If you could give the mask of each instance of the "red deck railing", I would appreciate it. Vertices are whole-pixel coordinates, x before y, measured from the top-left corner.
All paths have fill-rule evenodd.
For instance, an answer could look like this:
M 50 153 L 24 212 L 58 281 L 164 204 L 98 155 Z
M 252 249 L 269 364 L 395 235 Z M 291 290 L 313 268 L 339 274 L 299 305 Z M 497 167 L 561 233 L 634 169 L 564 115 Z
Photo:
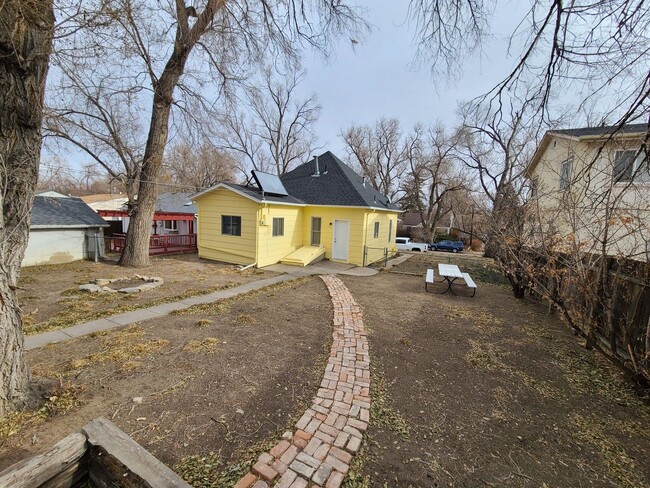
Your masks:
M 149 250 L 149 255 L 166 254 L 175 254 L 187 252 L 193 252 L 197 251 L 197 237 L 195 234 L 179 235 L 168 234 L 170 235 L 153 235 L 150 237 Z M 122 234 L 115 234 L 115 235 L 105 237 L 105 253 L 122 253 L 125 245 L 126 236 Z

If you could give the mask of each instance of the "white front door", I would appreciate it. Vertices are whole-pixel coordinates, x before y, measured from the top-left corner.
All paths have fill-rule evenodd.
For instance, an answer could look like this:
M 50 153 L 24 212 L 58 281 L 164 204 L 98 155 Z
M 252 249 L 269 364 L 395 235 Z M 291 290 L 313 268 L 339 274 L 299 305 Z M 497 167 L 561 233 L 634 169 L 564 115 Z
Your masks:
M 350 222 L 347 220 L 334 220 L 332 255 L 332 259 L 346 261 L 348 260 L 350 228 Z

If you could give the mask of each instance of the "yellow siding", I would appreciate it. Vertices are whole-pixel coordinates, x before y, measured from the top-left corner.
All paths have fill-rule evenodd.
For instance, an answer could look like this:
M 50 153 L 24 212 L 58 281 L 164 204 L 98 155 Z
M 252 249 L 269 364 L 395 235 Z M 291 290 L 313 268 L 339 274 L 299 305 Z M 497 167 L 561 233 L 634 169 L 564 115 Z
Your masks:
M 256 261 L 256 230 L 259 204 L 222 187 L 209 193 L 199 196 L 196 200 L 198 211 L 198 247 L 199 257 L 237 264 L 250 264 Z M 221 215 L 241 216 L 241 236 L 222 235 L 221 230 Z
M 396 238 L 397 213 L 382 212 L 367 210 L 367 217 L 366 236 L 365 240 L 368 251 L 365 264 L 367 265 L 380 260 L 384 258 L 384 249 L 388 249 L 388 256 L 392 255 L 396 251 L 395 236 Z M 375 223 L 379 223 L 379 234 L 377 238 L 374 237 Z M 390 223 L 392 220 L 392 230 Z
M 366 214 L 373 215 L 383 223 L 383 229 L 380 233 L 380 238 L 372 241 L 379 247 L 390 247 L 387 241 L 388 227 L 388 218 L 393 219 L 392 237 L 390 246 L 395 249 L 395 240 L 397 212 L 374 212 L 366 208 L 351 208 L 316 206 L 308 206 L 303 209 L 304 245 L 309 245 L 311 237 L 311 217 L 321 217 L 321 245 L 326 250 L 325 258 L 332 260 L 333 230 L 334 220 L 348 220 L 350 224 L 350 236 L 348 260 L 344 262 L 363 266 L 364 252 L 364 247 L 367 241 L 368 229 L 366 222 Z M 383 250 L 378 251 L 383 258 Z M 374 236 L 371 228 L 370 237 Z
M 303 228 L 302 207 L 282 205 L 265 204 L 261 206 L 260 223 L 264 221 L 264 225 L 259 225 L 258 230 L 258 245 L 257 266 L 261 267 L 276 263 L 286 256 L 302 246 L 306 245 L 303 241 Z M 284 218 L 284 236 L 273 236 L 273 218 Z

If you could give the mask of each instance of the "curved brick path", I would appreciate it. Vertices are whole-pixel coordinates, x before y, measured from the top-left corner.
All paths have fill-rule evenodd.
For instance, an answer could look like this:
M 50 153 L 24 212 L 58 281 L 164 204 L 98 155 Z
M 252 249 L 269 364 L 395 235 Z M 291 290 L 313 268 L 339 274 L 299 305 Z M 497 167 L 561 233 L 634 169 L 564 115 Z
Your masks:
M 368 343 L 359 306 L 341 281 L 333 275 L 321 276 L 329 291 L 334 308 L 333 341 L 329 360 L 319 389 L 309 408 L 297 423 L 295 432 L 285 432 L 282 440 L 268 452 L 261 455 L 248 474 L 236 483 L 235 488 L 265 488 L 271 486 L 278 488 L 301 488 L 309 486 L 335 488 L 341 485 L 353 456 L 360 449 L 363 433 L 368 426 L 370 407 L 370 376 Z

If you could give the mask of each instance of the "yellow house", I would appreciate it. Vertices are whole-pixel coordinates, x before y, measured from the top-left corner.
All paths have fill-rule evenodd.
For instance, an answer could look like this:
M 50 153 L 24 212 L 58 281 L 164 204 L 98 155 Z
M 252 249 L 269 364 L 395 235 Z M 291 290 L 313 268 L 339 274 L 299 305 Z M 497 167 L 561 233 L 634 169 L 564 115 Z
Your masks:
M 604 250 L 609 255 L 626 257 L 639 260 L 648 260 L 650 249 L 650 176 L 647 153 L 642 149 L 647 140 L 648 124 L 627 124 L 621 127 L 602 126 L 573 129 L 551 130 L 545 134 L 526 171 L 542 222 L 542 232 L 547 231 L 557 232 L 564 237 L 564 244 L 587 253 L 600 253 Z
M 262 267 L 280 262 L 304 266 L 323 258 L 338 262 L 366 266 L 396 252 L 395 238 L 399 209 L 385 196 L 376 191 L 359 175 L 328 151 L 280 177 L 253 171 L 253 178 L 256 184 L 239 185 L 231 183 L 220 183 L 196 194 L 192 198 L 198 209 L 198 251 L 200 257 L 232 263 Z

